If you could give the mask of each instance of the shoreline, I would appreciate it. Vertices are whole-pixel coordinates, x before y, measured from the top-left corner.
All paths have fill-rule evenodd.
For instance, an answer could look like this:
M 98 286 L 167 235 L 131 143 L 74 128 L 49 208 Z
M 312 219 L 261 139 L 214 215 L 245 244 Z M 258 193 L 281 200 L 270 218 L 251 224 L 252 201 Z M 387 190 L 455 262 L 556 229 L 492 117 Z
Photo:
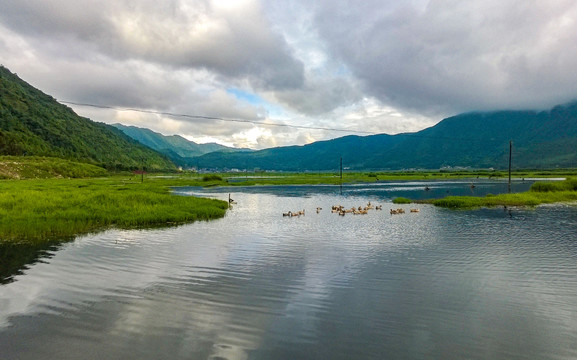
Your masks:
M 100 231 L 110 228 L 142 228 L 180 224 L 201 220 L 217 219 L 225 215 L 229 205 L 226 201 L 189 196 L 175 196 L 170 189 L 183 186 L 218 187 L 296 185 L 341 185 L 341 178 L 333 174 L 311 174 L 297 173 L 259 179 L 253 178 L 242 182 L 230 181 L 238 176 L 206 176 L 186 174 L 171 176 L 149 176 L 142 178 L 129 175 L 111 175 L 103 178 L 6 180 L 0 181 L 0 243 L 10 243 L 61 242 L 77 235 Z M 542 190 L 522 193 L 494 195 L 482 197 L 466 196 L 451 196 L 430 200 L 410 200 L 416 203 L 426 203 L 453 209 L 504 206 L 533 206 L 548 203 L 577 201 L 577 180 L 561 180 L 558 173 L 543 182 L 536 182 Z M 502 181 L 507 179 L 492 177 L 473 177 L 474 173 L 445 174 L 441 177 L 430 178 L 427 174 L 403 174 L 391 175 L 386 179 L 379 179 L 380 173 L 375 176 L 371 173 L 343 174 L 342 184 L 355 184 L 397 181 L 401 182 L 420 181 L 418 182 L 457 180 Z M 567 186 L 572 187 L 570 191 L 565 191 Z

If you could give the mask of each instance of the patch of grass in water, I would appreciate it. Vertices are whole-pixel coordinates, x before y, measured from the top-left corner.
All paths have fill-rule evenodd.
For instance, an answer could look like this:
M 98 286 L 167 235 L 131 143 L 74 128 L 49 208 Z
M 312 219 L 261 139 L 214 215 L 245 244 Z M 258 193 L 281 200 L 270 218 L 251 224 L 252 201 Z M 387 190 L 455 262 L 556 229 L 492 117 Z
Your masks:
M 395 204 L 409 204 L 413 202 L 413 201 L 407 198 L 402 197 L 398 197 L 392 200 L 394 201 L 391 201 Z
M 484 197 L 460 196 L 451 196 L 440 199 L 428 200 L 426 202 L 442 207 L 458 209 L 467 209 L 483 207 L 506 206 L 535 206 L 547 203 L 572 202 L 577 201 L 577 180 L 573 179 L 555 182 L 536 182 L 528 192 L 510 194 L 488 195 Z

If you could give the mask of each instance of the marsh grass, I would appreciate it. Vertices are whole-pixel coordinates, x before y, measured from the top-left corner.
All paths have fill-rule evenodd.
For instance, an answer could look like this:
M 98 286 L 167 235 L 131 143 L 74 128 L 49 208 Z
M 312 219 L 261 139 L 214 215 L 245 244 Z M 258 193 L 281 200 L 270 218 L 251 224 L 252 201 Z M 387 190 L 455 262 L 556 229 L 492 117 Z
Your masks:
M 391 201 L 395 204 L 409 204 L 413 201 L 407 198 L 402 197 L 398 197 L 392 200 L 394 201 Z
M 347 171 L 343 173 L 342 183 L 352 183 L 384 181 L 435 180 L 469 179 L 481 178 L 486 179 L 508 178 L 508 173 L 504 171 L 478 170 L 447 171 L 398 171 L 364 172 Z M 229 185 L 245 186 L 250 185 L 267 185 L 324 184 L 341 184 L 340 174 L 336 172 L 308 172 L 304 173 L 258 172 L 229 174 L 223 173 L 218 175 Z M 533 178 L 577 176 L 577 169 L 560 169 L 558 170 L 530 170 L 514 171 L 512 176 L 518 178 Z M 217 182 L 211 185 L 219 185 Z
M 535 192 L 549 192 L 572 191 L 577 191 L 577 179 L 571 178 L 566 180 L 558 182 L 549 182 L 541 181 L 534 183 L 531 187 L 530 191 Z
M 208 175 L 204 175 L 202 179 L 203 182 L 218 182 L 223 181 L 223 178 L 221 176 L 214 174 L 206 174 Z
M 484 197 L 460 196 L 451 196 L 439 199 L 425 201 L 441 207 L 467 209 L 483 207 L 508 206 L 536 206 L 541 204 L 550 203 L 573 202 L 577 201 L 577 179 L 568 179 L 564 181 L 548 182 L 542 181 L 534 183 L 529 191 L 521 193 L 492 195 L 491 194 Z
M 148 227 L 184 223 L 199 220 L 206 220 L 223 217 L 229 204 L 219 200 L 171 195 L 168 185 L 173 184 L 168 180 L 147 181 L 143 183 L 120 180 L 119 178 L 106 178 L 104 179 L 65 179 L 4 181 L 0 182 L 0 241 L 47 241 L 105 229 L 110 227 L 127 228 Z

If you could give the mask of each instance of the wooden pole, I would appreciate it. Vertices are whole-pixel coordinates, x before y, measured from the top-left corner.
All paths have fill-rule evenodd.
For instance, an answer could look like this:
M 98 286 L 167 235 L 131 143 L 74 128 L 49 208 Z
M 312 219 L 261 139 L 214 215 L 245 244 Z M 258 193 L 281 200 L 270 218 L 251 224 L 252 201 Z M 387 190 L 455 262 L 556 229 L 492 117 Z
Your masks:
M 508 192 L 511 193 L 511 180 L 512 156 L 512 141 L 510 141 L 509 146 L 510 144 L 509 153 L 509 161 L 508 178 Z
M 342 196 L 342 183 L 343 175 L 342 160 L 342 156 L 340 159 L 340 193 Z

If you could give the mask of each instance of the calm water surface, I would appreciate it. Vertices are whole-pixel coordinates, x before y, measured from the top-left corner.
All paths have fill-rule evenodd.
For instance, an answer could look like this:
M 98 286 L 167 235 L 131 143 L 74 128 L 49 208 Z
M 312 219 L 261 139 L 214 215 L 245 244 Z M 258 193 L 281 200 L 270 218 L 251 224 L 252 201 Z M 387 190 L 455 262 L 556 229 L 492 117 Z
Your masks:
M 481 359 L 577 359 L 577 207 L 557 205 L 528 210 L 453 211 L 420 205 L 420 212 L 391 216 L 388 209 L 407 206 L 390 204 L 393 191 L 357 186 L 345 189 L 343 196 L 333 187 L 232 188 L 206 190 L 185 188 L 179 192 L 226 199 L 229 193 L 237 203 L 224 219 L 159 230 L 126 231 L 114 230 L 80 238 L 45 252 L 0 288 L 0 359 Z M 384 205 L 384 210 L 342 217 L 330 212 L 331 205 L 364 206 L 368 202 Z M 287 218 L 282 212 L 306 209 L 306 216 Z M 438 191 L 472 191 L 462 183 Z M 419 182 L 415 190 L 399 189 L 424 194 Z

